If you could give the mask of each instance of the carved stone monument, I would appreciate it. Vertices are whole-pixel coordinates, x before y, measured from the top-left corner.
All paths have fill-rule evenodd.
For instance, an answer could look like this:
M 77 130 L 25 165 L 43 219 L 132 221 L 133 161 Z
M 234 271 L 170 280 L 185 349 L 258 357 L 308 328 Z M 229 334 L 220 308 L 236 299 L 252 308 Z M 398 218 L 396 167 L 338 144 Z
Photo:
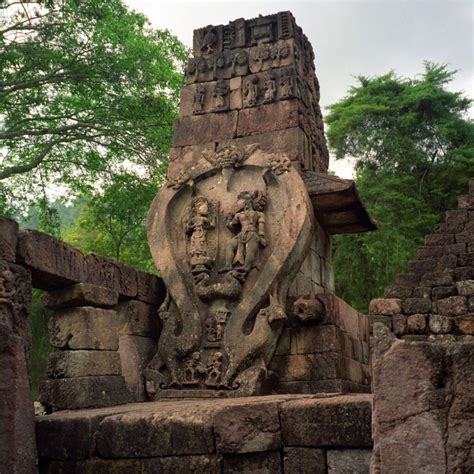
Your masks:
M 304 261 L 309 261 L 317 229 L 324 235 L 320 253 L 330 253 L 330 238 L 316 221 L 303 173 L 326 172 L 328 161 L 319 102 L 319 86 L 315 75 L 311 45 L 288 11 L 249 20 L 237 20 L 225 26 L 207 26 L 194 32 L 194 54 L 187 66 L 187 83 L 182 92 L 179 118 L 175 125 L 167 182 L 153 202 L 148 216 L 148 236 L 153 258 L 168 290 L 167 297 L 158 312 L 162 328 L 157 352 L 144 371 L 147 394 L 152 398 L 183 396 L 222 397 L 261 394 L 269 391 L 278 371 L 269 371 L 269 366 L 292 310 L 288 295 L 294 298 L 304 295 L 294 287 Z M 305 278 L 312 285 L 313 275 L 307 274 Z M 333 285 L 327 278 L 326 289 L 331 290 Z M 318 264 L 313 272 L 321 272 Z

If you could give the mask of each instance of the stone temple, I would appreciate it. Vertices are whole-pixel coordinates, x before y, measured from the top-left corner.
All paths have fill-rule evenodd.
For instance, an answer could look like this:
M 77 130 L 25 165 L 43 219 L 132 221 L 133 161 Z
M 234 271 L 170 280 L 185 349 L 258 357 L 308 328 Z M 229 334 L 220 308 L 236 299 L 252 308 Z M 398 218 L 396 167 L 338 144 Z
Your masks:
M 0 336 L 1 396 L 0 473 L 126 473 L 193 472 L 318 473 L 474 472 L 473 366 L 474 356 L 474 185 L 427 239 L 408 271 L 386 290 L 386 298 L 372 301 L 368 316 L 361 314 L 335 295 L 330 243 L 333 235 L 377 230 L 351 182 L 327 174 L 328 160 L 312 46 L 289 11 L 194 30 L 193 55 L 187 66 L 166 183 L 156 196 L 148 214 L 148 240 L 160 278 L 95 254 L 84 255 L 80 250 L 37 231 L 19 231 L 15 221 L 0 219 Z M 31 341 L 30 301 L 32 287 L 47 291 L 42 302 L 55 312 L 50 322 L 50 342 L 57 350 L 49 355 L 46 381 L 41 385 L 41 401 L 50 414 L 35 419 L 28 381 L 28 351 Z

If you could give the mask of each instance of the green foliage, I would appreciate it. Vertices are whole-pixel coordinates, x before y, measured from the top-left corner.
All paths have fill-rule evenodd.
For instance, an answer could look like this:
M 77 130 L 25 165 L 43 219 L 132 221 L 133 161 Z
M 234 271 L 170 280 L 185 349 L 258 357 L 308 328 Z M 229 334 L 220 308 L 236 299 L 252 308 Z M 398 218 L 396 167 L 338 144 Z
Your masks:
M 10 0 L 0 4 L 0 12 L 9 15 L 0 30 L 0 198 L 6 211 L 9 205 L 26 207 L 46 187 L 62 195 L 89 190 L 100 177 L 122 173 L 123 169 L 145 172 L 151 175 L 160 172 L 160 165 L 166 158 L 171 140 L 172 123 L 176 115 L 180 87 L 183 83 L 182 66 L 186 56 L 186 49 L 170 32 L 153 30 L 144 16 L 128 10 L 121 0 L 50 0 L 42 3 Z
M 154 269 L 146 237 L 146 218 L 148 209 L 157 191 L 157 185 L 144 179 L 139 178 L 132 174 L 124 173 L 124 174 L 112 177 L 104 186 L 104 191 L 100 194 L 91 196 L 82 207 L 76 224 L 64 233 L 65 240 L 81 248 L 86 252 L 92 251 L 105 256 L 113 257 L 120 261 L 132 265 L 145 271 L 153 271 Z
M 395 275 L 406 270 L 408 261 L 414 258 L 418 246 L 422 244 L 424 235 L 431 232 L 434 224 L 442 219 L 443 211 L 456 207 L 457 196 L 466 192 L 468 179 L 474 172 L 474 124 L 464 117 L 471 103 L 461 92 L 451 92 L 447 88 L 455 73 L 443 65 L 426 63 L 424 73 L 415 79 L 399 78 L 394 72 L 374 78 L 358 77 L 359 84 L 351 89 L 345 98 L 331 106 L 327 119 L 329 144 L 337 158 L 355 157 L 357 188 L 372 217 L 378 222 L 378 232 L 358 235 L 338 236 L 335 240 L 334 261 L 338 293 L 359 310 L 366 310 L 370 299 L 382 296 L 384 287 L 392 282 Z

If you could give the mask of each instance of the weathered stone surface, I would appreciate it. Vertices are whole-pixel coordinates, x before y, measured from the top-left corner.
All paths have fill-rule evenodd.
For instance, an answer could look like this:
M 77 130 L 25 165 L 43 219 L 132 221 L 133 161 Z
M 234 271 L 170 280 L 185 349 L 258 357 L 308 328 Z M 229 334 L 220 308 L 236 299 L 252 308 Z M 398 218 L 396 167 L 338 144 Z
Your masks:
M 119 405 L 130 401 L 130 396 L 122 376 L 91 376 L 85 377 L 49 380 L 44 381 L 40 386 L 40 401 L 46 406 L 53 407 L 57 409 L 73 409 Z
M 265 133 L 278 130 L 282 130 L 293 127 L 298 127 L 300 123 L 298 108 L 298 102 L 295 100 L 290 100 L 286 101 L 281 101 L 271 104 L 244 109 L 239 111 L 237 127 L 237 136 L 242 137 L 242 136 L 251 135 L 259 133 Z
M 303 322 L 312 321 L 318 321 L 322 319 L 324 311 L 324 306 L 320 300 L 314 297 L 300 297 L 293 303 L 293 313 L 295 317 L 299 320 Z
M 109 258 L 94 253 L 90 253 L 86 256 L 87 268 L 87 281 L 92 284 L 99 286 L 103 286 L 116 291 L 120 294 L 132 298 L 137 296 L 137 277 L 136 270 L 113 259 Z
M 430 298 L 431 296 L 431 287 L 425 286 L 419 286 L 415 288 L 414 289 L 412 295 L 413 298 Z
M 295 328 L 292 332 L 292 353 L 299 354 L 307 354 L 325 352 L 342 352 L 344 343 L 343 338 L 343 332 L 333 325 L 325 325 L 323 326 L 316 326 Z
M 11 262 L 15 262 L 16 258 L 16 252 L 18 233 L 19 227 L 17 222 L 11 219 L 6 218 L 2 217 L 0 220 L 0 260 L 3 260 Z
M 436 334 L 444 334 L 449 333 L 452 327 L 453 320 L 451 318 L 441 315 L 433 314 L 429 316 L 429 327 L 430 331 Z
M 88 283 L 79 283 L 68 287 L 52 291 L 44 295 L 42 298 L 43 303 L 47 308 L 56 309 L 79 306 L 89 306 L 107 308 L 115 306 L 118 301 L 118 292 L 103 287 L 92 285 Z
M 216 440 L 216 446 L 217 452 L 224 453 L 246 453 L 275 450 L 281 448 L 281 436 L 278 410 L 276 404 L 260 404 L 256 405 L 245 404 L 224 408 L 214 419 L 213 427 Z
M 56 347 L 66 349 L 83 349 L 106 350 L 114 351 L 118 349 L 118 335 L 116 325 L 116 311 L 90 307 L 76 307 L 61 310 L 50 319 L 49 324 L 49 332 L 51 344 Z
M 215 448 L 209 411 L 196 409 L 194 416 L 189 412 L 184 416 L 182 410 L 177 409 L 167 413 L 150 411 L 125 413 L 108 417 L 100 423 L 97 434 L 97 448 L 100 455 L 109 458 L 133 458 L 213 453 Z
M 187 472 L 195 474 L 220 474 L 222 461 L 220 456 L 216 455 L 188 455 L 184 456 L 174 456 L 144 459 L 141 463 L 142 469 L 140 472 L 143 474 L 168 473 L 185 473 Z
M 128 459 L 114 460 L 110 460 L 95 458 L 79 461 L 51 461 L 42 463 L 40 467 L 41 472 L 49 474 L 123 474 L 142 473 L 157 472 L 156 470 L 152 471 L 146 470 L 142 465 L 147 461 Z M 162 472 L 171 472 L 169 471 L 159 471 Z
M 437 312 L 442 315 L 451 316 L 459 316 L 467 313 L 466 296 L 452 296 L 441 300 L 438 300 L 436 304 L 437 308 Z
M 137 271 L 137 299 L 146 303 L 156 305 L 160 305 L 163 301 L 166 294 L 166 290 L 162 279 L 154 275 L 145 272 Z
M 280 412 L 283 442 L 285 446 L 319 447 L 324 446 L 337 446 L 371 448 L 371 395 L 348 395 L 333 398 L 292 401 L 280 405 Z
M 79 249 L 38 231 L 29 230 L 20 232 L 18 238 L 17 256 L 18 261 L 30 268 L 32 272 L 34 286 L 41 289 L 50 290 L 85 281 L 87 276 L 87 267 L 85 257 Z
M 313 448 L 288 447 L 284 449 L 283 460 L 284 472 L 287 473 L 312 474 L 327 474 L 326 455 L 325 450 L 321 449 Z
M 456 282 L 456 287 L 459 295 L 465 296 L 469 296 L 474 295 L 474 280 L 466 280 L 464 281 L 460 281 Z
M 116 307 L 117 315 L 117 327 L 119 335 L 131 335 L 157 338 L 159 333 L 159 317 L 156 310 L 156 307 L 140 301 L 134 300 L 130 300 L 121 303 Z
M 459 329 L 463 334 L 467 334 L 474 335 L 474 316 L 470 316 L 472 317 L 460 318 L 457 322 L 457 324 Z
M 327 452 L 327 460 L 328 474 L 369 474 L 370 461 L 372 450 L 368 449 L 329 449 Z
M 425 237 L 425 242 L 427 246 L 435 245 L 433 246 L 446 245 L 453 244 L 454 242 L 454 236 L 449 234 L 430 234 Z
M 104 375 L 121 375 L 120 355 L 115 351 L 101 351 L 79 350 L 67 351 L 51 352 L 48 356 L 47 374 L 49 378 L 65 378 Z
M 223 113 L 213 113 L 197 116 L 187 116 L 179 118 L 175 122 L 173 130 L 173 144 L 177 147 L 199 144 L 209 142 L 229 140 L 236 136 L 238 111 L 234 111 Z
M 134 401 L 141 401 L 145 399 L 145 389 L 144 385 L 143 372 L 147 364 L 152 358 L 156 350 L 156 340 L 151 338 L 128 335 L 121 335 L 119 338 L 119 345 L 118 354 L 121 361 L 122 373 L 130 393 L 134 396 Z
M 426 320 L 427 316 L 424 314 L 413 314 L 407 317 L 407 326 L 410 333 L 415 334 L 421 334 L 425 332 L 426 328 Z
M 359 313 L 344 301 L 333 294 L 326 293 L 324 294 L 319 294 L 318 299 L 323 302 L 325 309 L 325 313 L 324 318 L 321 324 L 333 324 L 340 329 L 353 337 L 357 339 L 362 339 Z
M 403 300 L 402 304 L 403 312 L 408 315 L 419 313 L 426 313 L 430 312 L 431 308 L 431 300 L 427 298 L 408 298 Z
M 439 287 L 434 287 L 431 294 L 433 301 L 434 301 L 456 295 L 456 288 L 453 286 L 443 286 Z
M 413 288 L 411 286 L 391 285 L 387 287 L 386 288 L 384 294 L 385 298 L 389 298 L 402 299 L 411 297 L 412 295 Z
M 394 298 L 388 298 L 386 299 L 374 299 L 370 301 L 369 308 L 369 314 L 386 315 L 390 315 L 399 314 L 401 311 L 401 300 Z
M 375 314 L 369 314 L 368 318 L 369 324 L 369 329 L 371 334 L 373 330 L 373 325 L 376 323 L 381 323 L 383 324 L 390 329 L 392 328 L 392 323 L 393 319 L 392 316 Z
M 395 335 L 400 336 L 407 333 L 408 331 L 407 320 L 407 316 L 402 314 L 396 314 L 398 315 L 393 315 L 392 319 L 393 327 L 393 331 Z
M 272 451 L 270 452 L 251 453 L 241 454 L 230 454 L 224 456 L 223 465 L 223 472 L 231 474 L 250 473 L 270 473 L 274 474 L 283 473 L 282 469 L 280 455 L 279 451 Z
M 474 269 L 473 265 L 468 267 L 459 267 L 454 270 L 454 272 L 455 280 L 459 281 L 464 280 L 473 280 L 474 278 Z

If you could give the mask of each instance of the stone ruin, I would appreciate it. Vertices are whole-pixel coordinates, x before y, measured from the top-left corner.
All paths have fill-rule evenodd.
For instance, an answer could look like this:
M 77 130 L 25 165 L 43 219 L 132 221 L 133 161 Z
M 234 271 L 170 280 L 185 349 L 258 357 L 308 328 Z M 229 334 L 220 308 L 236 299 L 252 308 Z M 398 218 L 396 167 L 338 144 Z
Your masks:
M 335 296 L 331 256 L 331 235 L 370 231 L 376 228 L 357 195 L 353 182 L 327 175 L 328 161 L 312 47 L 289 11 L 195 30 L 193 56 L 188 63 L 166 183 L 154 200 L 148 216 L 148 239 L 160 278 L 95 254 L 88 254 L 37 231 L 19 231 L 15 221 L 0 220 L 0 365 L 5 376 L 0 379 L 2 433 L 0 443 L 0 472 L 36 472 L 60 473 L 213 472 L 367 473 L 373 448 L 371 472 L 469 472 L 474 466 L 472 452 L 473 269 L 473 192 L 460 200 L 461 209 L 448 214 L 409 269 L 387 292 L 387 299 L 372 301 L 368 318 Z M 45 290 L 44 305 L 54 311 L 49 328 L 51 344 L 58 350 L 49 355 L 46 379 L 40 388 L 41 400 L 50 414 L 36 418 L 36 432 L 28 378 L 31 287 Z

